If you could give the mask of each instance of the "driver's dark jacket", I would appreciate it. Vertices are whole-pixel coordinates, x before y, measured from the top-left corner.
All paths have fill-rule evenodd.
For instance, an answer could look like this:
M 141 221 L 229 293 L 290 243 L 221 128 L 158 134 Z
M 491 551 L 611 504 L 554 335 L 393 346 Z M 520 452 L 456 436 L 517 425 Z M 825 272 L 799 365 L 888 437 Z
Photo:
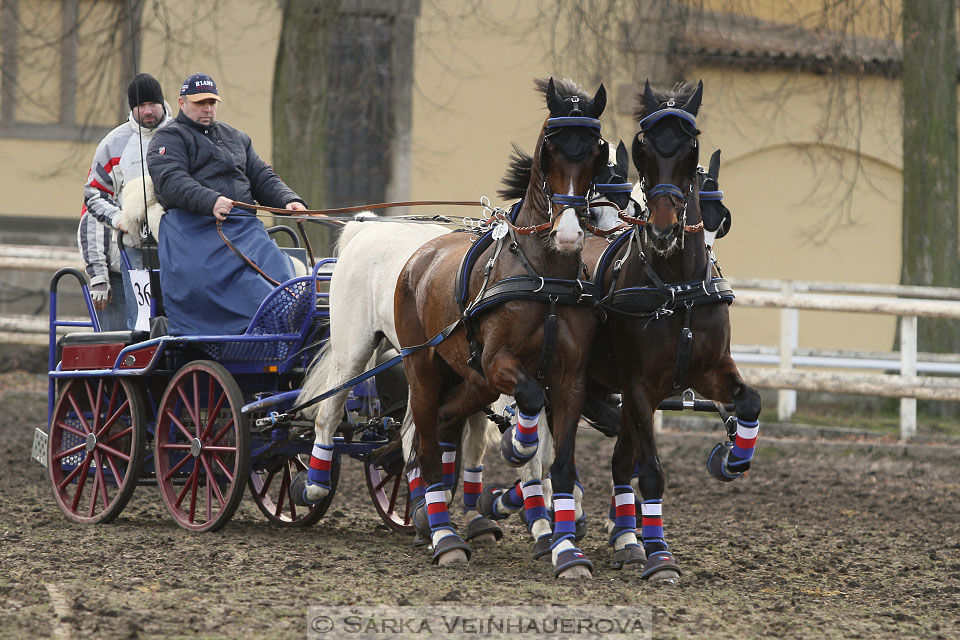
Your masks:
M 265 206 L 284 207 L 293 200 L 306 204 L 295 192 L 290 189 L 256 153 L 247 134 L 221 122 L 206 126 L 193 121 L 180 112 L 174 122 L 160 130 L 154 135 L 148 150 L 148 168 L 159 203 L 166 209 L 181 209 L 204 215 L 212 215 L 213 206 L 220 195 L 239 202 L 256 202 Z

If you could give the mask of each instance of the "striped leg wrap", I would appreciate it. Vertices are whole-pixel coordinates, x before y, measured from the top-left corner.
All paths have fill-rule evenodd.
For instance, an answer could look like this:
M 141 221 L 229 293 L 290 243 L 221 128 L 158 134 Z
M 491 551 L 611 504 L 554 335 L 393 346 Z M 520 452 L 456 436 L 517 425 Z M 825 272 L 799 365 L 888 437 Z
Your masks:
M 334 445 L 324 445 L 314 444 L 307 475 L 307 485 L 319 485 L 329 490 L 331 481 L 331 469 Z
M 636 501 L 634 492 L 630 485 L 615 485 L 611 508 L 613 513 L 611 518 L 614 522 L 614 527 L 611 533 L 608 543 L 613 546 L 617 538 L 627 533 L 636 534 Z M 646 519 L 644 515 L 644 531 L 646 531 Z M 662 538 L 662 525 L 659 532 Z M 647 537 L 644 532 L 643 537 Z
M 532 528 L 533 523 L 539 519 L 547 519 L 548 515 L 543 495 L 542 485 L 540 480 L 532 480 L 522 486 L 524 510 L 528 528 Z
M 428 519 L 432 533 L 442 529 L 453 531 L 453 527 L 450 521 L 446 500 L 446 492 L 442 484 L 438 483 L 427 488 L 425 494 Z
M 456 459 L 457 453 L 455 444 L 440 442 L 440 446 L 442 453 L 442 484 L 446 490 L 453 490 L 456 485 L 457 480 L 456 475 Z
M 641 534 L 644 546 L 647 551 L 648 557 L 652 552 L 669 549 L 664 539 L 662 519 L 662 502 L 659 498 L 655 500 L 644 500 L 641 506 L 642 515 L 641 522 Z
M 417 505 L 424 496 L 424 485 L 420 473 L 419 467 L 416 467 L 407 472 L 408 486 L 409 484 L 410 501 L 412 505 Z
M 554 520 L 553 547 L 555 547 L 564 540 L 569 539 L 572 543 L 575 533 L 575 502 L 572 494 L 559 493 L 555 493 L 553 497 L 554 513 Z
M 535 448 L 538 444 L 538 423 L 539 413 L 532 416 L 528 416 L 521 411 L 518 411 L 518 418 L 516 428 L 513 437 L 515 449 L 519 446 L 527 448 Z
M 749 467 L 749 463 L 752 459 L 753 455 L 759 428 L 759 421 L 745 422 L 738 419 L 737 433 L 735 438 L 734 445 L 729 454 L 727 464 L 730 471 L 735 473 Z
M 503 492 L 495 503 L 494 508 L 498 515 L 508 515 L 517 511 L 524 506 L 524 501 L 522 489 L 519 480 L 508 490 Z
M 479 467 L 465 470 L 463 483 L 464 489 L 463 493 L 464 511 L 476 511 L 479 496 L 482 491 L 482 472 L 483 468 L 481 464 Z

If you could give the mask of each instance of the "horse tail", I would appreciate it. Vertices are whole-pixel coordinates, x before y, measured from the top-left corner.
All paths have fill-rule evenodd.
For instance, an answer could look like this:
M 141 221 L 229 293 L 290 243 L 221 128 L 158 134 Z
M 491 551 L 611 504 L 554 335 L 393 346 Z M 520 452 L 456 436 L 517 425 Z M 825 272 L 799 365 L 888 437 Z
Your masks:
M 342 229 L 336 245 L 335 254 L 337 256 L 341 255 L 349 242 L 363 229 L 369 226 L 364 224 L 360 221 L 353 221 L 347 223 Z M 366 211 L 357 215 L 357 217 L 377 217 L 376 214 Z
M 308 368 L 304 378 L 300 393 L 295 403 L 299 404 L 310 400 L 314 397 L 320 395 L 330 387 L 329 381 L 333 373 L 332 368 L 333 359 L 329 357 L 332 341 L 327 340 Z M 315 404 L 302 410 L 304 414 L 308 419 L 313 419 L 319 405 Z

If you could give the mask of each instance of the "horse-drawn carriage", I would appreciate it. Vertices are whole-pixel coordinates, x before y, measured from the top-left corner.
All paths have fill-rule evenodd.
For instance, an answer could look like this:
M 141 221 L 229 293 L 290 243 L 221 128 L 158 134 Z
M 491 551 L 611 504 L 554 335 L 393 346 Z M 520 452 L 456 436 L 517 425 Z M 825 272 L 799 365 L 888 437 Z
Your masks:
M 448 234 L 446 229 L 409 236 L 394 228 L 362 251 L 354 239 L 341 256 L 336 274 L 351 285 L 328 290 L 333 258 L 312 264 L 312 273 L 281 284 L 265 299 L 243 335 L 151 336 L 140 332 L 100 332 L 87 295 L 93 333 L 68 334 L 57 344 L 56 292 L 62 276 L 80 273 L 62 269 L 51 284 L 49 429 L 37 433 L 34 456 L 46 463 L 58 505 L 75 522 L 106 522 L 118 516 L 137 484 L 157 484 L 167 508 L 181 527 L 201 531 L 218 530 L 232 517 L 248 483 L 254 500 L 269 519 L 283 525 L 308 525 L 323 517 L 336 490 L 342 455 L 364 461 L 367 485 L 377 511 L 393 529 L 417 532 L 434 547 L 434 563 L 466 562 L 473 534 L 500 534 L 494 520 L 523 509 L 535 545 L 534 556 L 551 555 L 556 576 L 589 575 L 593 565 L 576 546 L 582 512 L 575 486 L 574 444 L 589 385 L 624 394 L 612 464 L 611 566 L 643 565 L 643 578 L 672 579 L 680 570 L 663 537 L 661 502 L 664 485 L 651 420 L 656 407 L 720 411 L 728 437 L 708 457 L 708 472 L 721 481 L 733 481 L 751 466 L 760 408 L 759 394 L 743 382 L 729 353 L 728 305 L 734 297 L 713 260 L 711 243 L 730 218 L 709 227 L 700 200 L 718 202 L 716 154 L 707 173 L 698 170 L 699 146 L 696 119 L 703 87 L 683 86 L 660 96 L 645 87 L 632 152 L 647 206 L 612 204 L 621 234 L 605 241 L 595 211 L 601 187 L 628 199 L 626 147 L 618 149 L 616 166 L 609 163 L 609 145 L 598 133 L 606 98 L 602 87 L 592 99 L 570 83 L 561 94 L 552 80 L 541 87 L 550 110 L 532 156 L 514 163 L 512 183 L 521 190 L 512 212 L 489 208 L 480 234 Z M 480 491 L 486 413 L 501 393 L 515 398 L 514 418 L 501 426 L 501 454 L 528 474 L 511 491 Z M 379 406 L 370 375 L 400 361 L 401 355 L 360 375 L 384 338 L 401 353 L 408 378 L 392 383 L 398 406 Z M 464 490 L 465 542 L 448 518 L 447 504 L 459 480 L 453 461 L 465 467 Z M 553 510 L 548 512 L 544 488 L 548 467 L 552 474 Z M 305 420 L 298 410 L 323 399 L 314 420 Z M 539 431 L 550 432 L 557 446 L 538 448 Z M 602 174 L 613 166 L 620 171 L 614 184 Z M 694 399 L 690 386 L 718 402 Z M 535 457 L 548 448 L 550 459 Z
M 291 491 L 292 479 L 309 464 L 314 424 L 305 421 L 276 425 L 265 419 L 264 404 L 276 409 L 292 405 L 305 371 L 328 338 L 329 313 L 326 289 L 336 260 L 328 258 L 314 262 L 311 274 L 286 281 L 264 300 L 244 335 L 152 336 L 148 331 L 100 331 L 83 275 L 70 267 L 61 270 L 52 278 L 50 290 L 49 402 L 47 430 L 36 429 L 32 457 L 46 466 L 57 504 L 69 519 L 83 523 L 109 522 L 119 516 L 137 485 L 157 485 L 167 509 L 180 526 L 194 531 L 217 531 L 233 516 L 248 485 L 254 501 L 268 520 L 282 526 L 306 526 L 322 518 L 332 501 L 343 455 L 363 461 L 368 491 L 379 514 L 394 529 L 412 532 L 402 467 L 388 461 L 366 463 L 370 453 L 389 441 L 398 427 L 397 408 L 381 407 L 373 378 L 352 390 L 331 459 L 332 492 L 313 506 L 298 506 Z M 90 313 L 89 322 L 59 321 L 56 298 L 63 279 L 78 278 Z M 56 339 L 61 326 L 91 327 L 93 331 L 70 333 Z

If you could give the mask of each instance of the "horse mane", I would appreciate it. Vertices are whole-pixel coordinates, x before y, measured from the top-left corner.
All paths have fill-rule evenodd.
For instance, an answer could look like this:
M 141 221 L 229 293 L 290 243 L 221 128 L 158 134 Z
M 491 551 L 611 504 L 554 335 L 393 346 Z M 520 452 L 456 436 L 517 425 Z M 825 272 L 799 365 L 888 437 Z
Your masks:
M 505 200 L 516 200 L 524 197 L 528 188 L 533 164 L 532 157 L 524 152 L 516 143 L 512 143 L 512 151 L 509 158 L 507 171 L 500 182 L 505 186 L 496 193 Z
M 574 81 L 568 78 L 554 78 L 554 87 L 563 98 L 575 96 L 586 102 L 591 101 L 591 96 L 577 85 Z M 549 82 L 549 78 L 534 78 L 535 90 L 545 96 Z
M 672 98 L 679 105 L 685 104 L 692 96 L 697 89 L 699 83 L 693 82 L 679 82 L 671 89 L 660 89 L 651 87 L 652 93 L 657 103 L 653 105 L 646 105 L 644 95 L 642 91 L 635 94 L 636 105 L 632 114 L 636 122 L 638 122 L 651 113 L 659 109 L 660 105 Z

